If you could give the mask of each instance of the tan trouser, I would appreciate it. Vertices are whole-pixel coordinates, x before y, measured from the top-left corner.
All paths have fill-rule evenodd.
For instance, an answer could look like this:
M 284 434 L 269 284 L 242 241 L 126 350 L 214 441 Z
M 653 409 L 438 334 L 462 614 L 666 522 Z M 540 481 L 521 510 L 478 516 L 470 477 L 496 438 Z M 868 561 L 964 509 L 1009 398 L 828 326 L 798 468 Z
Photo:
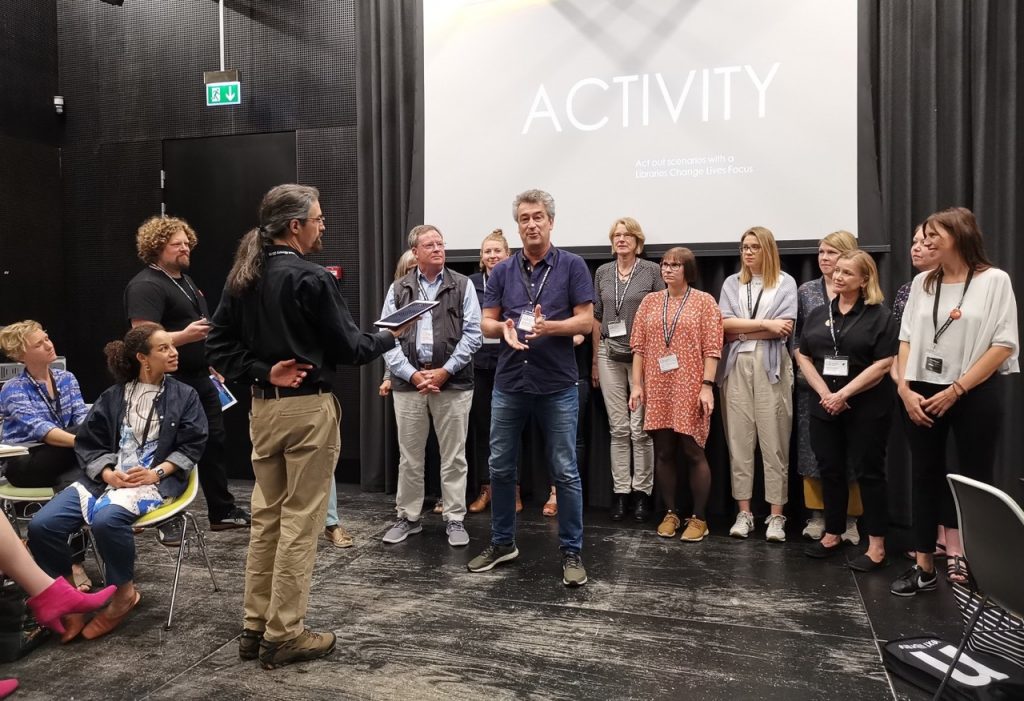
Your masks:
M 397 391 L 393 393 L 400 456 L 396 506 L 398 516 L 413 521 L 419 520 L 423 506 L 425 451 L 431 420 L 437 435 L 440 455 L 440 473 L 444 520 L 463 521 L 466 513 L 466 489 L 468 470 L 465 449 L 473 390 L 444 390 L 438 393 L 423 394 L 413 391 Z
M 765 497 L 771 505 L 785 505 L 788 500 L 789 447 L 792 422 L 793 380 L 792 362 L 787 353 L 782 352 L 779 383 L 770 384 L 763 366 L 764 344 L 759 342 L 755 351 L 739 354 L 735 364 L 723 385 L 723 419 L 731 464 L 732 497 L 736 500 L 749 500 L 752 494 L 755 465 L 755 446 L 760 445 L 764 465 Z
M 628 409 L 629 394 L 632 388 L 632 364 L 613 361 L 607 357 L 605 342 L 602 339 L 598 353 L 598 369 L 601 390 L 609 421 L 611 469 L 614 493 L 627 494 L 633 491 L 642 492 L 650 496 L 653 489 L 653 445 L 650 436 L 643 430 L 644 410 L 642 404 L 635 412 Z M 630 467 L 632 458 L 632 478 Z
M 244 628 L 263 632 L 268 643 L 292 640 L 303 632 L 318 535 L 324 522 L 330 485 L 340 452 L 340 406 L 332 393 L 277 399 L 253 399 L 250 417 L 250 433 L 253 445 L 252 462 L 256 480 L 251 502 L 252 523 L 245 577 L 244 607 Z

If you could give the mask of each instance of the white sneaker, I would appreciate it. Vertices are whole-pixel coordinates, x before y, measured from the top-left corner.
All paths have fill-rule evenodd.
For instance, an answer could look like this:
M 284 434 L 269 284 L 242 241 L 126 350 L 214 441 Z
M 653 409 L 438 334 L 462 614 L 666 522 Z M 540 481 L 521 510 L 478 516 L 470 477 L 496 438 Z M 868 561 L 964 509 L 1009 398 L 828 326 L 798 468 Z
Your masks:
M 734 525 L 730 528 L 729 535 L 733 537 L 742 538 L 747 538 L 751 532 L 755 529 L 754 521 L 752 513 L 741 511 L 737 515 Z
M 861 540 L 857 524 L 857 518 L 849 516 L 847 518 L 847 526 L 845 532 L 841 536 L 841 540 L 852 545 L 858 545 Z
M 815 540 L 821 540 L 825 531 L 825 522 L 823 512 L 819 510 L 811 510 L 811 518 L 807 520 L 807 525 L 802 532 L 803 537 Z
M 767 526 L 766 535 L 767 542 L 785 542 L 786 538 L 785 527 L 786 517 L 782 515 L 772 514 L 767 518 L 765 522 Z

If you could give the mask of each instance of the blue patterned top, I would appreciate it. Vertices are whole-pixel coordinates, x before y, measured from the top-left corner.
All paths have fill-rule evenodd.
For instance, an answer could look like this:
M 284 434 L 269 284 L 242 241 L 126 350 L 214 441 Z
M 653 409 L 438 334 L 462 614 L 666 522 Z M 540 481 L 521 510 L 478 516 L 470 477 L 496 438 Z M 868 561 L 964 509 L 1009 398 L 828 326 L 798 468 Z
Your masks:
M 9 443 L 42 442 L 45 435 L 55 428 L 63 429 L 80 424 L 84 421 L 88 411 L 83 399 L 78 381 L 72 373 L 58 369 L 51 369 L 56 389 L 60 399 L 59 416 L 56 403 L 48 397 L 45 387 L 30 377 L 27 371 L 5 383 L 0 391 L 0 413 L 3 417 L 3 428 L 0 442 Z

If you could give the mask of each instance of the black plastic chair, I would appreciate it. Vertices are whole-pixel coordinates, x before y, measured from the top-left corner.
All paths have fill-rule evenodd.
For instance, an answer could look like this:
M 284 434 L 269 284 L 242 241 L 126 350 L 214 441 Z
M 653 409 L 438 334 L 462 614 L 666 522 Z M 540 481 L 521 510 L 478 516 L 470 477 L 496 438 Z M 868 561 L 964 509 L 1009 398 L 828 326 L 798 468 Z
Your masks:
M 970 571 L 978 590 L 980 601 L 965 630 L 964 635 L 933 699 L 940 699 L 978 621 L 987 604 L 995 604 L 1018 618 L 1024 618 L 1024 510 L 1008 495 L 995 487 L 960 475 L 952 474 L 947 476 L 956 505 L 964 553 L 970 564 Z

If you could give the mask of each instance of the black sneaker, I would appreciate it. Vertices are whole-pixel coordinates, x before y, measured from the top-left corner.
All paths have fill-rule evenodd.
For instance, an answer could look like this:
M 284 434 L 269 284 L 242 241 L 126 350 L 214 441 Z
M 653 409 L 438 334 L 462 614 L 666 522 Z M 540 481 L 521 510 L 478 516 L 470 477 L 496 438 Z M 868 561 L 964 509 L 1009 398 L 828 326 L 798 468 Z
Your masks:
M 167 547 L 179 547 L 182 542 L 182 535 L 181 520 L 177 518 L 157 527 L 157 538 L 159 543 Z
M 250 514 L 240 507 L 234 507 L 224 518 L 215 521 L 211 519 L 210 526 L 211 531 L 218 531 L 243 528 L 249 528 L 251 525 L 251 518 Z
M 890 588 L 890 592 L 894 595 L 905 597 L 913 596 L 919 592 L 936 590 L 937 584 L 937 572 L 927 573 L 919 565 L 914 565 L 894 581 Z
M 253 660 L 258 658 L 260 646 L 263 640 L 263 633 L 258 631 L 244 629 L 239 639 L 239 657 L 243 660 Z
M 467 565 L 467 569 L 471 572 L 482 572 L 491 570 L 498 564 L 515 559 L 519 554 L 516 544 L 512 543 L 505 545 L 488 545 L 482 553 L 470 561 Z

